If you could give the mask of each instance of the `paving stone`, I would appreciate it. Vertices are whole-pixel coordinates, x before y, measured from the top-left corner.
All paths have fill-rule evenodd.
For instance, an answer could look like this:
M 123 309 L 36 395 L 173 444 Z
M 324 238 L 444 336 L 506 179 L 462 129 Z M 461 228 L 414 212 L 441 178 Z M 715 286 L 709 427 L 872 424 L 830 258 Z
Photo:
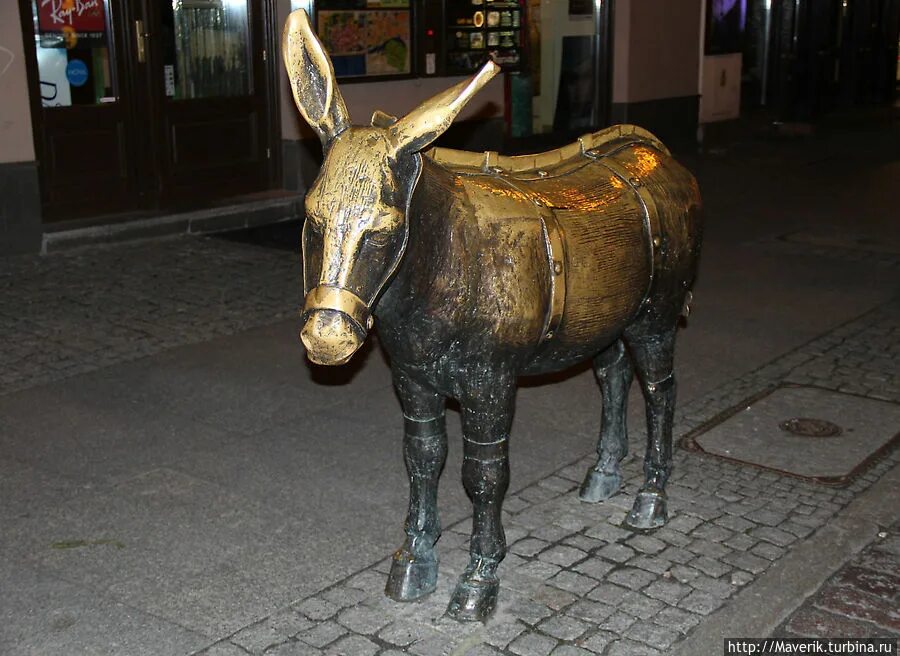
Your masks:
M 615 526 L 607 522 L 603 522 L 592 527 L 584 531 L 584 534 L 592 538 L 602 540 L 608 543 L 614 543 L 623 541 L 633 534 L 629 531 Z
M 745 518 L 759 524 L 773 527 L 783 523 L 788 518 L 782 513 L 764 509 L 759 509 L 746 514 Z
M 710 594 L 721 599 L 725 599 L 731 596 L 736 589 L 728 578 L 724 579 L 718 579 L 703 575 L 691 581 L 688 585 L 693 588 Z
M 638 621 L 629 630 L 628 634 L 629 638 L 646 644 L 656 649 L 663 651 L 667 650 L 680 636 L 679 632 L 648 621 Z
M 723 601 L 719 598 L 702 591 L 695 590 L 679 602 L 678 606 L 684 609 L 703 615 L 708 615 L 717 609 L 722 605 Z
M 566 537 L 563 541 L 564 544 L 580 549 L 586 552 L 590 552 L 605 545 L 604 541 L 595 538 L 591 538 L 581 534 L 574 534 Z
M 592 653 L 597 654 L 602 654 L 609 644 L 617 638 L 617 635 L 606 631 L 599 631 L 594 633 L 589 637 L 580 641 L 582 646 Z
M 785 553 L 785 549 L 770 543 L 761 542 L 751 549 L 751 553 L 771 561 L 777 560 L 779 558 Z
M 665 527 L 667 530 L 678 531 L 684 533 L 689 533 L 701 524 L 702 524 L 702 520 L 697 517 L 683 514 L 680 514 L 669 520 Z
M 668 628 L 676 630 L 684 634 L 700 622 L 701 616 L 679 608 L 672 607 L 668 607 L 661 610 L 652 620 L 654 622 Z
M 599 625 L 602 630 L 612 632 L 618 635 L 624 634 L 637 620 L 635 617 L 621 611 L 617 611 Z
M 567 567 L 587 557 L 586 553 L 578 549 L 562 545 L 558 545 L 550 548 L 542 552 L 538 555 L 538 559 L 542 561 L 551 563 L 563 567 Z
M 655 656 L 659 654 L 659 651 L 647 645 L 624 639 L 616 642 L 611 645 L 606 653 L 607 656 Z
M 326 653 L 330 656 L 373 656 L 379 651 L 380 647 L 365 637 L 358 635 L 350 635 L 341 639 L 335 644 L 328 649 Z
M 626 596 L 630 591 L 626 588 L 609 583 L 601 583 L 596 587 L 587 595 L 590 599 L 614 606 L 618 605 Z
M 308 620 L 291 609 L 279 613 L 268 619 L 242 630 L 231 637 L 231 641 L 254 653 L 263 651 L 269 647 L 284 642 L 289 638 L 304 630 L 308 629 L 313 624 Z
M 631 559 L 628 563 L 629 566 L 641 569 L 660 575 L 665 575 L 672 566 L 671 562 L 656 556 L 645 556 L 641 555 Z
M 613 562 L 620 563 L 626 562 L 635 555 L 634 550 L 622 544 L 610 544 L 598 550 L 595 554 Z
M 481 644 L 473 647 L 465 651 L 461 656 L 502 656 L 499 651 L 488 645 Z
M 319 656 L 324 653 L 320 650 L 300 641 L 288 641 L 266 651 L 264 656 Z
M 705 540 L 695 540 L 687 545 L 685 549 L 695 554 L 713 559 L 722 558 L 733 551 L 722 544 Z
M 362 601 L 368 597 L 368 593 L 358 589 L 340 586 L 326 591 L 322 595 L 326 600 L 341 608 L 352 606 Z
M 200 656 L 247 656 L 247 651 L 242 648 L 227 641 L 222 641 L 212 645 L 200 652 Z
M 571 592 L 552 586 L 554 579 L 550 579 L 550 585 L 541 585 L 529 593 L 533 600 L 548 607 L 553 610 L 559 610 L 568 606 L 579 598 Z M 561 575 L 566 574 L 566 572 L 562 572 Z
M 703 556 L 690 562 L 690 567 L 712 577 L 719 577 L 730 572 L 733 568 L 715 559 Z
M 607 619 L 615 613 L 615 607 L 607 604 L 587 599 L 581 599 L 565 610 L 565 614 L 597 624 L 599 624 Z
M 661 540 L 648 535 L 636 535 L 627 541 L 628 546 L 642 553 L 649 554 L 656 554 L 666 548 L 667 544 Z
M 401 647 L 405 647 L 419 640 L 433 636 L 436 632 L 420 623 L 399 619 L 381 629 L 378 633 L 378 637 L 386 643 Z
M 582 526 L 580 525 L 575 528 L 566 528 L 557 524 L 554 518 L 554 523 L 548 523 L 542 526 L 535 528 L 530 532 L 533 537 L 544 540 L 548 542 L 557 542 L 576 533 Z
M 573 570 L 586 575 L 597 580 L 604 580 L 607 574 L 616 567 L 614 564 L 599 558 L 591 558 L 574 566 Z
M 758 527 L 750 531 L 749 535 L 781 547 L 786 547 L 796 541 L 796 536 L 786 531 L 773 527 L 767 527 Z
M 551 654 L 551 656 L 591 656 L 593 652 L 571 645 L 559 645 Z
M 334 642 L 347 632 L 345 628 L 333 621 L 326 621 L 299 633 L 296 637 L 303 642 L 315 647 L 321 648 Z
M 538 625 L 538 629 L 547 634 L 560 640 L 572 641 L 583 635 L 588 629 L 590 625 L 584 622 L 565 615 L 560 615 L 549 618 Z
M 509 595 L 511 597 L 505 606 L 504 612 L 528 624 L 533 626 L 554 613 L 546 606 L 535 601 L 519 595 Z
M 356 633 L 374 635 L 390 622 L 390 618 L 379 611 L 362 606 L 355 606 L 342 611 L 337 617 L 337 621 L 343 626 Z
M 584 595 L 597 586 L 597 581 L 590 577 L 570 571 L 562 571 L 555 576 L 548 580 L 549 584 L 578 595 Z
M 678 547 L 669 547 L 658 554 L 659 559 L 670 561 L 675 563 L 684 564 L 694 559 L 695 555 L 689 551 Z
M 649 597 L 637 592 L 629 591 L 618 605 L 617 608 L 637 617 L 643 619 L 647 619 L 651 617 L 664 607 L 664 603 L 658 600 Z
M 551 638 L 537 634 L 529 633 L 520 636 L 511 642 L 508 648 L 510 652 L 519 656 L 548 656 L 558 645 L 557 641 Z
M 517 573 L 524 576 L 539 580 L 548 580 L 557 574 L 562 570 L 559 566 L 544 562 L 538 561 L 533 561 L 524 564 L 517 568 Z
M 487 623 L 485 630 L 485 638 L 486 642 L 500 649 L 504 649 L 509 643 L 528 629 L 528 627 L 522 623 L 508 618 L 503 621 L 499 621 L 496 617 L 494 621 Z
M 721 542 L 733 536 L 733 532 L 725 527 L 712 524 L 704 524 L 699 526 L 691 533 L 691 537 L 704 541 Z
M 731 538 L 725 541 L 723 544 L 734 550 L 746 551 L 756 544 L 757 540 L 743 533 L 738 533 Z
M 657 599 L 673 606 L 677 604 L 678 601 L 686 596 L 691 592 L 692 588 L 677 581 L 661 579 L 652 583 L 641 592 L 654 599 Z
M 728 555 L 724 558 L 725 562 L 738 568 L 757 574 L 765 570 L 769 565 L 768 561 L 752 554 L 741 552 L 736 552 Z
M 737 570 L 732 573 L 730 577 L 731 583 L 736 586 L 744 586 L 753 581 L 754 579 L 752 575 L 748 573 L 741 570 Z
M 616 569 L 606 576 L 606 580 L 612 583 L 633 589 L 639 589 L 644 587 L 653 581 L 657 580 L 658 576 L 651 572 L 631 567 L 625 566 Z

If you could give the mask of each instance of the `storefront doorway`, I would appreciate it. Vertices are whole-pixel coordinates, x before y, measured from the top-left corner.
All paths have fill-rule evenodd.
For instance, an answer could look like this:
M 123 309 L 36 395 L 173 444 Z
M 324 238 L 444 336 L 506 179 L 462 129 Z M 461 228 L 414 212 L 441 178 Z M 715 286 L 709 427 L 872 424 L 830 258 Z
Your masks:
M 272 188 L 278 175 L 273 124 L 275 77 L 272 61 L 275 22 L 273 0 L 20 0 L 27 51 L 31 51 L 32 110 L 45 221 L 54 221 L 100 215 L 195 207 L 225 198 Z

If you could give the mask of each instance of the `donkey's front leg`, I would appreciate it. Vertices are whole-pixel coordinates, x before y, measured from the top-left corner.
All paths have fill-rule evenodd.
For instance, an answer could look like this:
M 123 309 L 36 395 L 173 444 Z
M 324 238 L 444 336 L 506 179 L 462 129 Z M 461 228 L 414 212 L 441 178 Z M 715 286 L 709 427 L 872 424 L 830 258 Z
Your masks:
M 470 543 L 470 561 L 459 581 L 448 606 L 447 614 L 461 621 L 484 621 L 494 612 L 500 583 L 495 570 L 506 554 L 506 541 L 501 519 L 502 502 L 509 484 L 508 440 L 512 418 L 515 394 L 515 379 L 510 377 L 502 380 L 481 381 L 480 395 L 463 402 L 462 411 L 464 440 L 463 483 L 473 503 L 473 522 Z
M 438 562 L 434 547 L 441 533 L 437 507 L 438 480 L 447 455 L 447 440 L 444 415 L 445 398 L 412 380 L 403 372 L 394 370 L 394 382 L 404 413 L 404 458 L 410 482 L 409 510 L 405 526 L 406 538 L 403 545 L 394 554 L 385 592 L 388 597 L 397 601 L 412 601 L 433 592 L 437 582 Z

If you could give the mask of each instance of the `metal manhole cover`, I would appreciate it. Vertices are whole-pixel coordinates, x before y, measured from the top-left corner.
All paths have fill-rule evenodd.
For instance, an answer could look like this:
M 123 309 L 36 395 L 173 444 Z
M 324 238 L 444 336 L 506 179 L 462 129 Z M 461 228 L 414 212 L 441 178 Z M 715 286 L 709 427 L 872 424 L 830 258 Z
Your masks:
M 789 383 L 752 398 L 719 415 L 686 436 L 685 444 L 691 449 L 831 485 L 845 485 L 900 441 L 900 404 L 871 399 L 814 387 L 793 385 Z M 798 430 L 813 438 L 789 437 L 784 431 Z M 830 435 L 836 439 L 820 439 Z
M 786 420 L 780 423 L 779 426 L 782 430 L 794 436 L 819 438 L 836 437 L 843 434 L 843 429 L 835 423 L 822 419 L 799 417 Z

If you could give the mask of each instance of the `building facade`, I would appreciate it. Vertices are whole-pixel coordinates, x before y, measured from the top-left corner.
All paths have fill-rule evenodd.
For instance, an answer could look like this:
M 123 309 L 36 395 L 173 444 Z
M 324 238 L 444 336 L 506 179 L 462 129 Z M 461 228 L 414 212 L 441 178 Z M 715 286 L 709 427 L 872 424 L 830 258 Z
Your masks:
M 303 6 L 334 25 L 334 47 L 352 53 L 341 57 L 342 91 L 355 122 L 367 122 L 375 109 L 399 115 L 460 79 L 470 61 L 466 51 L 497 46 L 496 56 L 507 58 L 509 72 L 493 81 L 459 117 L 462 126 L 450 145 L 482 149 L 504 148 L 507 135 L 546 132 L 576 134 L 617 122 L 635 122 L 667 138 L 694 137 L 698 123 L 706 0 L 472 0 L 472 15 L 483 13 L 484 26 L 448 11 L 443 0 L 176 0 L 149 4 L 138 0 L 11 0 L 0 7 L 0 253 L 39 252 L 47 235 L 79 227 L 147 222 L 176 213 L 301 193 L 315 171 L 320 156 L 319 145 L 294 108 L 279 54 L 280 30 L 289 11 Z M 353 43 L 345 42 L 345 22 L 368 11 L 369 24 L 381 28 L 388 19 L 408 34 L 407 51 L 396 38 L 373 56 L 353 57 Z

